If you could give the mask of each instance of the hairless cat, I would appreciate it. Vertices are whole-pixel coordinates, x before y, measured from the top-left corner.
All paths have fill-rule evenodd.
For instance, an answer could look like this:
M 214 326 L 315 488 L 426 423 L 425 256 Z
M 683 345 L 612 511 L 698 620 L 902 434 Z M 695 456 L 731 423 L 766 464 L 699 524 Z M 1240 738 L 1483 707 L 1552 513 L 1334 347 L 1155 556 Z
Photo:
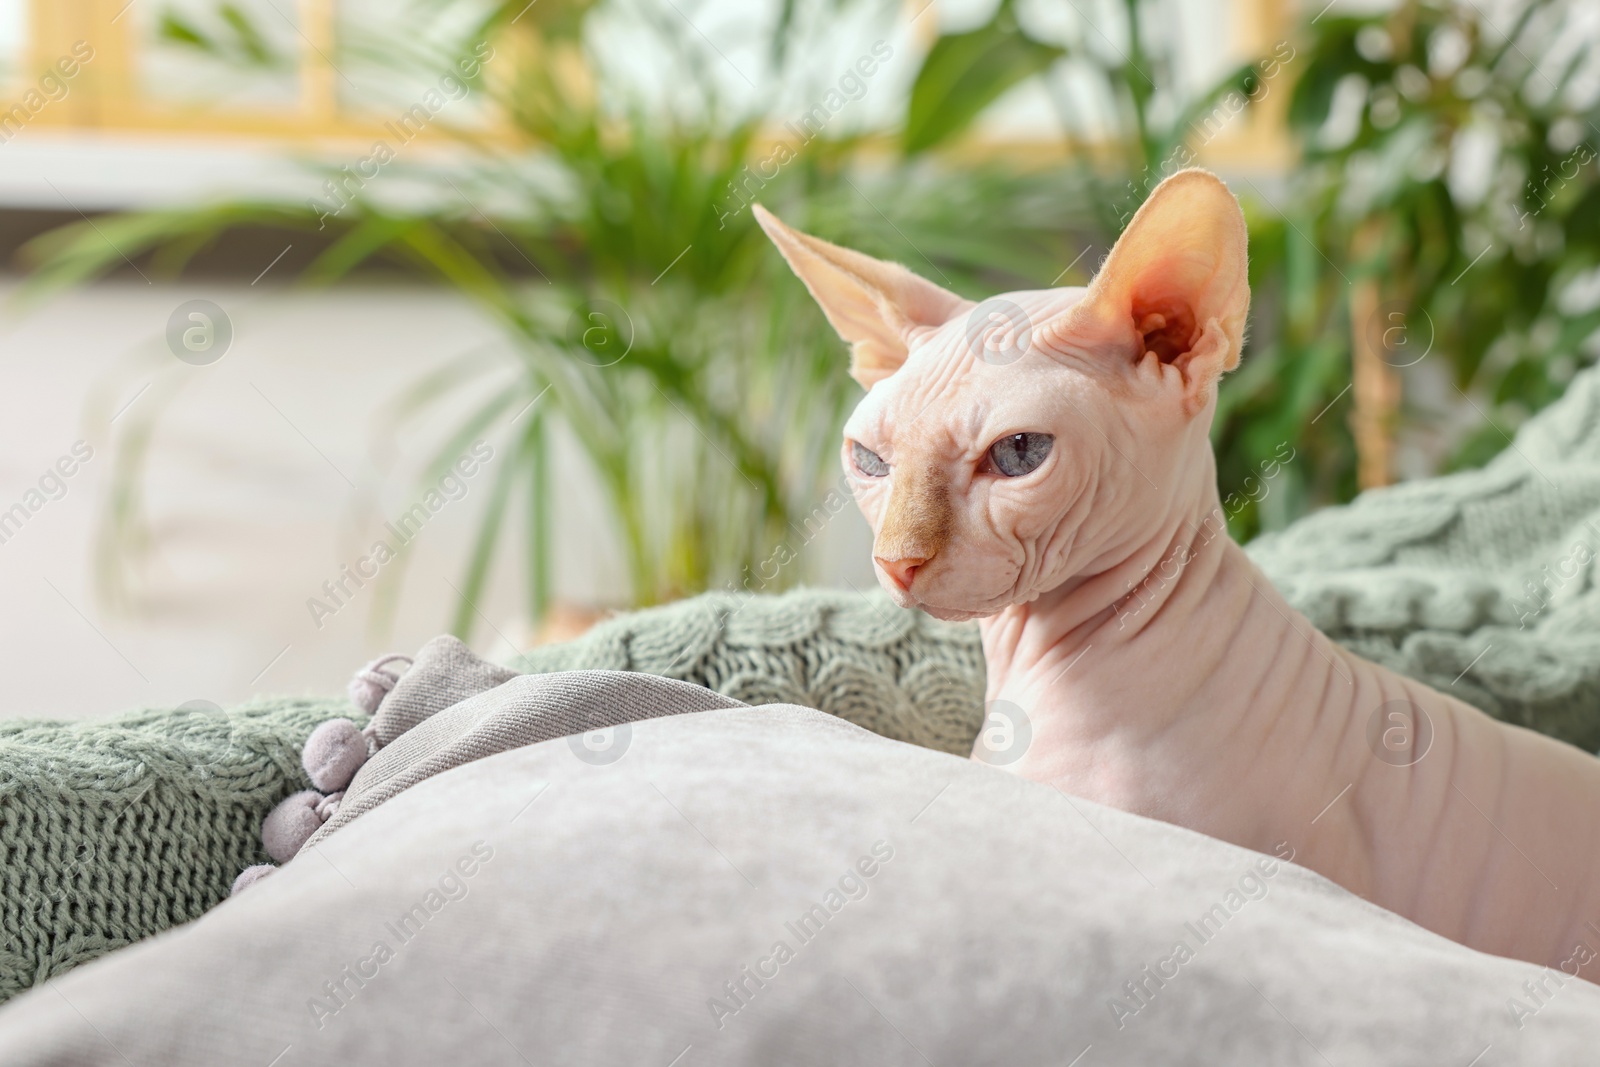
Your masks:
M 987 697 L 1022 709 L 1032 740 L 1009 769 L 1077 796 L 1290 858 L 1439 934 L 1482 951 L 1563 968 L 1594 980 L 1600 933 L 1600 760 L 1562 742 L 1498 721 L 1455 699 L 1340 648 L 1292 609 L 1225 531 L 1209 437 L 1220 375 L 1238 365 L 1249 300 L 1246 224 L 1236 199 L 1213 174 L 1189 169 L 1164 180 L 1134 217 L 1088 287 L 1012 292 L 977 305 L 904 269 L 795 231 L 758 206 L 756 217 L 852 350 L 851 373 L 868 392 L 846 423 L 841 458 L 858 502 L 873 529 L 876 576 L 897 603 L 949 620 L 979 619 L 988 672 Z

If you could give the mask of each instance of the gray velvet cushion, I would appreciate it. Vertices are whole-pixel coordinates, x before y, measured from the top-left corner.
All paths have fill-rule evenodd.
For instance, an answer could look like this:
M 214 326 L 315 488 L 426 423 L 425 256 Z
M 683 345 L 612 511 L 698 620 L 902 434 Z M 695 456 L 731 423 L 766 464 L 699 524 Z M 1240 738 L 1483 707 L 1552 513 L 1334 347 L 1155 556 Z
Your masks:
M 218 1064 L 631 1064 L 682 1067 L 716 1064 L 1056 1064 L 1493 1065 L 1591 1062 L 1600 1028 L 1600 988 L 1449 944 L 1301 869 L 1167 825 L 1111 811 L 966 760 L 894 742 L 810 709 L 770 704 L 638 721 L 614 762 L 583 760 L 566 738 L 498 754 L 431 777 L 377 807 L 254 888 L 191 923 L 82 967 L 0 1008 L 0 1064 Z M 1551 990 L 1519 1029 L 1509 1003 L 1532 1004 L 1525 982 Z
M 576 753 L 596 763 L 620 758 L 631 738 L 632 723 L 642 719 L 746 705 L 689 682 L 632 672 L 610 671 L 574 671 L 521 675 L 484 663 L 456 638 L 446 635 L 430 640 L 375 714 L 371 724 L 380 738 L 393 737 L 354 776 L 335 813 L 304 844 L 312 849 L 337 830 L 431 776 L 507 750 L 567 736 Z M 595 743 L 604 745 L 605 751 L 592 751 Z

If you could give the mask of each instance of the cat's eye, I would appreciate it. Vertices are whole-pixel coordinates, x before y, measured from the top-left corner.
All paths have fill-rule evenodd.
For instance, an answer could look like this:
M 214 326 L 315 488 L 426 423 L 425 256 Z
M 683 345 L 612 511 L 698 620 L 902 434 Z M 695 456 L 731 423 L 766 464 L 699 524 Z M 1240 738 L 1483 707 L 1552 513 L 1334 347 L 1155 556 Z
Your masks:
M 851 452 L 852 460 L 857 470 L 866 477 L 879 478 L 886 476 L 889 471 L 889 466 L 881 457 L 856 441 L 851 441 Z
M 1018 477 L 1031 473 L 1041 465 L 1050 453 L 1054 438 L 1048 433 L 1027 432 L 1005 436 L 996 441 L 988 451 L 988 460 L 994 471 L 1005 477 Z

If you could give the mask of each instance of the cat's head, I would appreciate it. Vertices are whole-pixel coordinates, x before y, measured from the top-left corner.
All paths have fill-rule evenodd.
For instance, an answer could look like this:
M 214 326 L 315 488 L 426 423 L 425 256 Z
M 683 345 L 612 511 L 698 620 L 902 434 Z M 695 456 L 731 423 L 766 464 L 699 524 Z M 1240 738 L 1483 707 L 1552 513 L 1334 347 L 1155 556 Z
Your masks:
M 1088 287 L 1013 292 L 976 304 L 902 268 L 797 232 L 758 207 L 758 220 L 852 349 L 851 373 L 868 391 L 845 425 L 841 459 L 859 505 L 875 532 L 873 553 L 878 580 L 899 603 L 948 620 L 987 616 L 1078 579 L 1087 581 L 1137 553 L 1215 482 L 1208 436 L 1218 378 L 1237 364 L 1249 301 L 1244 218 L 1237 202 L 1219 178 L 1189 169 L 1165 180 L 1138 211 Z

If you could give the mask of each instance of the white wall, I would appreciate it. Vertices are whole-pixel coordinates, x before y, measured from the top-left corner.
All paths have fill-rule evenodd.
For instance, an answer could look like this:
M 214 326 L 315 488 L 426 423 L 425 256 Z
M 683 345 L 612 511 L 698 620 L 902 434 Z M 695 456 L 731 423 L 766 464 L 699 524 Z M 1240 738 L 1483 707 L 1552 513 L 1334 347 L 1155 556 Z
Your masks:
M 440 290 L 340 288 L 320 293 L 144 284 L 103 284 L 0 319 L 0 511 L 11 506 L 80 438 L 95 456 L 67 481 L 66 495 L 43 506 L 0 549 L 0 653 L 7 683 L 0 716 L 86 717 L 140 705 L 203 699 L 225 704 L 255 693 L 339 692 L 352 670 L 380 651 L 410 651 L 446 626 L 486 489 L 488 471 L 469 481 L 467 496 L 444 507 L 416 537 L 392 632 L 372 632 L 372 585 L 317 628 L 305 602 L 380 535 L 383 522 L 416 502 L 415 466 L 444 425 L 438 420 L 406 435 L 387 456 L 376 413 L 401 385 L 458 352 L 501 344 L 492 326 L 454 296 Z M 183 385 L 158 422 L 148 470 L 148 513 L 156 536 L 143 597 L 120 609 L 97 599 L 91 570 L 95 530 L 107 504 L 114 435 L 128 432 L 174 382 Z M 576 455 L 557 462 L 561 488 L 555 535 L 557 595 L 579 603 L 618 604 L 627 593 L 609 520 Z M 164 346 L 165 323 L 175 306 L 200 296 L 227 310 L 236 331 L 229 353 L 211 367 L 181 365 Z M 493 626 L 479 626 L 478 649 L 499 656 L 532 633 L 522 599 L 521 530 L 513 526 L 494 584 L 478 606 Z M 817 545 L 823 581 L 871 583 L 866 526 L 851 507 L 835 519 Z

